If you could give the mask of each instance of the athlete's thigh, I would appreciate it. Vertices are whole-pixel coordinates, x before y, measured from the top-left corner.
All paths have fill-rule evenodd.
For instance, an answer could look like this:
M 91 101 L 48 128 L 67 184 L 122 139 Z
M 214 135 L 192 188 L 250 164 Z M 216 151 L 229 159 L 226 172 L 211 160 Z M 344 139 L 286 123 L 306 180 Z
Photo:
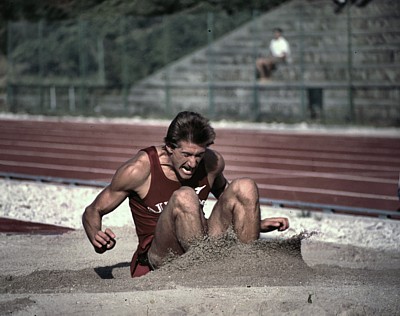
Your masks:
M 246 178 L 242 178 L 240 179 L 236 179 L 232 181 L 219 198 L 214 207 L 208 220 L 208 226 L 209 234 L 211 235 L 224 233 L 234 222 L 243 217 L 248 207 L 252 209 L 256 207 L 256 201 L 258 201 L 258 190 L 253 180 Z
M 210 236 L 216 236 L 220 235 L 226 231 L 232 223 L 232 214 L 233 202 L 234 198 L 227 189 L 220 197 L 215 204 L 209 217 L 207 221 L 208 227 L 208 232 Z
M 198 219 L 195 220 L 197 224 L 197 229 L 193 229 L 193 231 L 200 231 L 200 227 L 206 227 L 206 220 L 200 206 L 197 195 L 196 194 L 195 200 L 193 197 L 187 201 L 188 204 L 183 206 L 182 203 L 175 204 L 172 198 L 162 212 L 157 223 L 153 241 L 149 251 L 150 259 L 154 259 L 154 265 L 161 264 L 163 259 L 171 252 L 177 255 L 183 254 L 184 250 L 181 243 L 186 240 L 180 240 L 176 236 L 180 236 L 184 239 L 183 231 L 192 231 L 190 227 L 192 222 L 188 221 L 183 222 L 176 219 L 182 214 L 182 207 L 190 212 L 194 214 L 198 214 Z
M 165 207 L 160 216 L 157 223 L 153 241 L 150 248 L 149 253 L 156 261 L 163 259 L 171 251 L 180 255 L 182 249 L 176 237 L 173 209 L 173 205 L 170 204 Z

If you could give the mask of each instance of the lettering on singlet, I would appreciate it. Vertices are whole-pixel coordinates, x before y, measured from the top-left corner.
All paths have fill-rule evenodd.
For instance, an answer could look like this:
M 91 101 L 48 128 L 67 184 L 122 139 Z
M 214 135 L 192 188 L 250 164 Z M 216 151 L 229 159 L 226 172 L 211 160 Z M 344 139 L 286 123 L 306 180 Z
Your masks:
M 168 203 L 168 201 L 164 201 L 166 202 L 162 202 L 155 205 L 157 209 L 158 210 L 155 210 L 152 208 L 148 206 L 147 207 L 148 211 L 152 212 L 153 213 L 158 214 L 162 212 L 164 208 Z M 203 187 L 198 187 L 194 188 L 196 194 L 199 195 L 202 190 L 207 186 L 205 185 L 201 186 Z M 200 200 L 199 198 L 199 202 L 202 207 L 205 205 L 206 200 Z
M 197 195 L 199 195 L 202 189 L 203 189 L 207 186 L 205 185 L 201 186 L 203 187 L 197 187 L 194 189 Z

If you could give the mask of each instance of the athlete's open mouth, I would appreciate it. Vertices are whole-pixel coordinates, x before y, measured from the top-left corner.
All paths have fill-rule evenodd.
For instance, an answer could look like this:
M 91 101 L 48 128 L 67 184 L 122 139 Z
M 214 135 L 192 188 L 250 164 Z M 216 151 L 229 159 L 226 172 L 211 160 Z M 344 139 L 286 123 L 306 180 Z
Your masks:
M 181 168 L 186 175 L 192 175 L 193 173 L 193 171 L 194 169 L 188 166 L 182 166 L 182 168 Z

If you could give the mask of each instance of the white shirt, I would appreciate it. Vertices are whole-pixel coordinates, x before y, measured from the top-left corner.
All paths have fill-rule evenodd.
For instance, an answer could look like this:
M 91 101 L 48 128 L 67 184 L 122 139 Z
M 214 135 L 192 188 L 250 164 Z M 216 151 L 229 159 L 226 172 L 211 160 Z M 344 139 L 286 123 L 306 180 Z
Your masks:
M 290 62 L 290 48 L 289 44 L 287 40 L 281 36 L 277 39 L 272 39 L 270 43 L 270 50 L 273 57 L 282 57 L 286 56 L 286 61 Z

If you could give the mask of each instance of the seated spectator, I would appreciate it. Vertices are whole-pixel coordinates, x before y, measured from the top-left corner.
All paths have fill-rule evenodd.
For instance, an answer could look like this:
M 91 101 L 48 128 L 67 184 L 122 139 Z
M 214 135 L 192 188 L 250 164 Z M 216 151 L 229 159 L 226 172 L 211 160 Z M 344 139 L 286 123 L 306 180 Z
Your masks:
M 282 35 L 283 31 L 279 28 L 275 28 L 274 31 L 274 38 L 270 41 L 269 50 L 269 55 L 258 58 L 256 62 L 256 66 L 259 76 L 260 81 L 267 81 L 270 79 L 272 71 L 276 69 L 278 63 L 291 63 L 290 47 L 288 42 Z

